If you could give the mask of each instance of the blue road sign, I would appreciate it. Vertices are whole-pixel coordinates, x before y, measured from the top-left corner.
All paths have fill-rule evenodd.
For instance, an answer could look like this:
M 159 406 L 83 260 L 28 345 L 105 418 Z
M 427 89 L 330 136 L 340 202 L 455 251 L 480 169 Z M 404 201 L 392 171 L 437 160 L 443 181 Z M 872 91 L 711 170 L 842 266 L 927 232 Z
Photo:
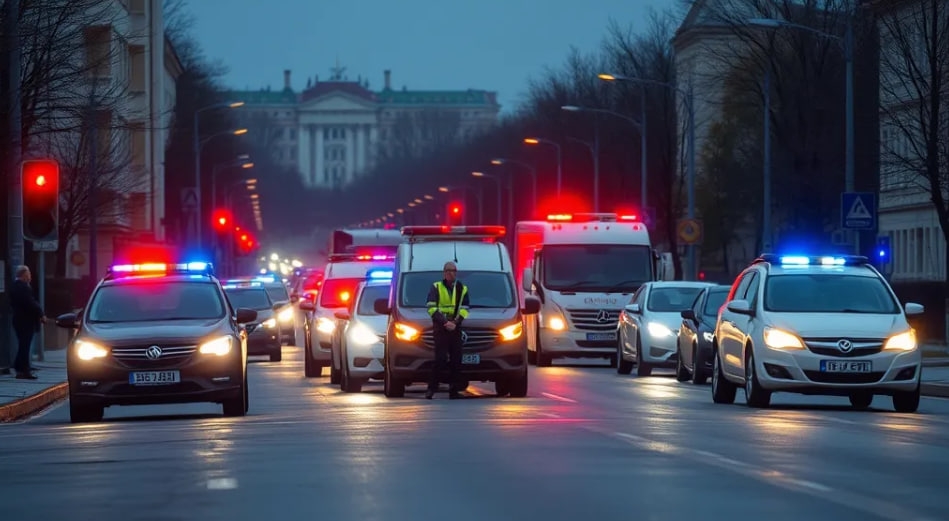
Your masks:
M 877 226 L 877 215 L 876 194 L 871 192 L 843 192 L 841 195 L 841 227 L 845 229 L 858 230 L 875 230 Z

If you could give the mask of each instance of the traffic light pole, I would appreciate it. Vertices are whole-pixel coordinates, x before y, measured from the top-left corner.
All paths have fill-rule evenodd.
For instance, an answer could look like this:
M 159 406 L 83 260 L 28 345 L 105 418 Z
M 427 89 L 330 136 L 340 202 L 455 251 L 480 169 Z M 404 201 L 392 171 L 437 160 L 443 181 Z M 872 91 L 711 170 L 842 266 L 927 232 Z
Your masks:
M 20 101 L 21 53 L 18 26 L 19 14 L 19 2 L 6 0 L 3 4 L 5 25 L 4 30 L 4 46 L 7 50 L 8 103 L 7 110 L 7 119 L 9 140 L 6 157 L 6 168 L 8 201 L 7 236 L 7 265 L 10 272 L 1 274 L 4 278 L 4 287 L 9 288 L 16 268 L 25 262 L 22 228 L 22 187 L 19 167 L 21 160 L 21 106 Z M 0 374 L 8 374 L 12 359 L 12 348 L 16 345 L 12 327 L 12 315 L 8 312 L 9 306 L 3 306 L 2 335 L 0 345 Z

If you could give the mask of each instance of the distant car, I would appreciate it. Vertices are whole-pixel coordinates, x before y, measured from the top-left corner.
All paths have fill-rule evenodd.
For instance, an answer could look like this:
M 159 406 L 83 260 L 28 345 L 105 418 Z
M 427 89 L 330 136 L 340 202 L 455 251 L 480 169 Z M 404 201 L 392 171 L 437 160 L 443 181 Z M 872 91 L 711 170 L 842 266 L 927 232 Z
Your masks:
M 913 303 L 902 305 L 883 275 L 874 268 L 865 256 L 791 256 L 763 255 L 742 272 L 735 281 L 725 304 L 720 311 L 713 336 L 712 398 L 715 403 L 734 403 L 738 387 L 743 387 L 747 404 L 752 407 L 768 407 L 774 392 L 847 396 L 854 408 L 863 409 L 870 406 L 875 395 L 890 395 L 896 412 L 915 412 L 919 406 L 922 359 L 915 332 L 905 317 L 923 313 L 923 306 Z
M 676 370 L 676 376 L 679 381 L 685 381 L 691 379 L 694 384 L 704 384 L 711 374 L 712 364 L 712 339 L 719 310 L 726 299 L 731 286 L 725 285 L 715 285 L 703 289 L 696 299 L 691 308 L 681 311 L 682 321 L 679 329 L 677 342 L 678 352 Z
M 76 331 L 67 349 L 67 374 L 70 418 L 74 423 L 100 421 L 107 406 L 202 402 L 222 403 L 225 416 L 243 416 L 249 409 L 247 370 L 247 336 L 241 325 L 257 320 L 257 311 L 229 306 L 220 282 L 212 276 L 209 264 L 192 262 L 185 264 L 164 264 L 156 263 L 113 266 L 94 290 L 87 304 L 79 314 L 69 313 L 57 317 L 55 325 Z
M 227 280 L 224 284 L 237 284 L 247 282 L 259 282 L 266 291 L 275 307 L 279 305 L 279 309 L 275 308 L 276 313 L 275 317 L 279 326 L 281 337 L 281 342 L 286 345 L 296 345 L 297 309 L 293 306 L 287 286 L 279 279 L 271 275 L 262 275 L 251 278 Z
M 700 291 L 709 286 L 709 283 L 681 281 L 652 281 L 644 284 L 639 288 L 621 314 L 618 326 L 617 373 L 625 375 L 630 374 L 635 364 L 638 376 L 649 376 L 653 368 L 659 367 L 672 368 L 677 362 L 677 341 L 678 329 L 681 322 L 681 311 L 690 308 Z
M 357 287 L 356 295 L 349 310 L 336 312 L 336 316 L 340 321 L 341 326 L 337 328 L 336 340 L 340 354 L 342 372 L 340 382 L 340 390 L 350 393 L 359 392 L 363 385 L 371 379 L 384 380 L 384 360 L 385 338 L 388 316 L 376 312 L 373 307 L 376 300 L 388 298 L 391 286 L 392 270 L 376 270 L 368 273 L 368 280 Z
M 253 281 L 229 283 L 223 285 L 227 297 L 234 307 L 238 307 L 255 310 L 258 318 L 245 326 L 248 336 L 248 356 L 268 356 L 271 362 L 280 362 L 282 358 L 282 346 L 280 328 L 277 316 L 277 311 L 282 310 L 285 304 L 273 302 L 261 282 Z

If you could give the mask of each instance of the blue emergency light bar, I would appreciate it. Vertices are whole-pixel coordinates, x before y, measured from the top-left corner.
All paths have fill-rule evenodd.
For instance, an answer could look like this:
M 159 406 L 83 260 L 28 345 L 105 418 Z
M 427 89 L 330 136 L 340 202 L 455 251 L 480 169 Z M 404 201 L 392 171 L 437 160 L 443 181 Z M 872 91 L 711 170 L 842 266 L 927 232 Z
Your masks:
M 372 280 L 391 280 L 393 277 L 393 270 L 389 269 L 375 269 L 367 271 L 367 279 Z
M 849 255 L 827 255 L 823 256 L 801 255 L 788 255 L 764 254 L 759 257 L 758 261 L 785 266 L 821 266 L 825 267 L 846 266 L 854 266 L 865 265 L 869 263 L 869 259 L 865 256 Z
M 255 281 L 272 283 L 276 282 L 276 278 L 274 276 L 270 275 L 262 275 L 254 278 Z
M 110 275 L 121 275 L 168 274 L 174 273 L 213 274 L 213 264 L 206 262 L 188 262 L 186 263 L 150 263 L 128 264 L 120 264 L 111 266 L 108 270 Z
M 241 281 L 237 282 L 233 281 L 227 281 L 223 286 L 224 289 L 232 289 L 255 288 L 261 288 L 262 286 L 260 282 L 248 281 Z

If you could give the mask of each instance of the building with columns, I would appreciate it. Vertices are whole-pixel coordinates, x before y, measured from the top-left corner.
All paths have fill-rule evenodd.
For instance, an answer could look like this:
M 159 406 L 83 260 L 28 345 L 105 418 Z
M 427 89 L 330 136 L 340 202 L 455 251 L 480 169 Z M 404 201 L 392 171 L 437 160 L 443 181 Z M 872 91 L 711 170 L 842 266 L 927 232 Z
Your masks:
M 308 78 L 305 88 L 299 92 L 293 89 L 290 70 L 284 71 L 284 88 L 276 92 L 270 89 L 235 91 L 230 92 L 231 99 L 245 102 L 242 112 L 247 124 L 256 137 L 266 139 L 264 143 L 276 164 L 298 170 L 305 186 L 317 188 L 342 188 L 369 172 L 379 163 L 392 158 L 420 156 L 439 146 L 466 141 L 493 128 L 497 123 L 500 109 L 495 92 L 472 89 L 453 91 L 424 91 L 393 88 L 391 71 L 384 71 L 383 89 L 371 91 L 368 79 L 360 77 L 350 80 L 338 63 L 327 79 Z

